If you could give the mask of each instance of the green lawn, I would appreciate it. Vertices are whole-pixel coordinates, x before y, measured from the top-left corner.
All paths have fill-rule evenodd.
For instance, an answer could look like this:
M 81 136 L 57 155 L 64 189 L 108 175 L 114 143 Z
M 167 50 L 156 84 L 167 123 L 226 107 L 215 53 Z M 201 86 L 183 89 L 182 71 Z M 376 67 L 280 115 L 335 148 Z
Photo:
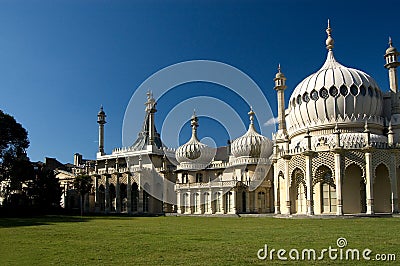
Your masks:
M 371 249 L 373 256 L 377 253 L 394 253 L 398 262 L 400 258 L 400 218 L 314 219 L 244 218 L 192 217 L 86 217 L 50 216 L 46 217 L 24 219 L 12 218 L 0 219 L 0 265 L 47 265 L 51 264 L 74 265 L 103 265 L 118 264 L 141 265 L 223 265 L 270 264 L 271 260 L 267 259 L 263 261 L 257 258 L 257 251 L 267 244 L 269 248 L 289 250 L 293 248 L 300 250 L 313 248 L 319 252 L 324 248 L 337 248 L 336 241 L 338 237 L 346 237 L 348 244 L 346 248 Z M 313 261 L 312 264 L 331 264 L 354 265 L 358 264 L 377 265 L 377 261 L 331 261 L 327 254 L 325 261 Z M 275 254 L 273 263 L 282 263 Z M 310 262 L 304 261 L 300 264 L 310 264 Z M 386 265 L 395 263 L 384 262 Z

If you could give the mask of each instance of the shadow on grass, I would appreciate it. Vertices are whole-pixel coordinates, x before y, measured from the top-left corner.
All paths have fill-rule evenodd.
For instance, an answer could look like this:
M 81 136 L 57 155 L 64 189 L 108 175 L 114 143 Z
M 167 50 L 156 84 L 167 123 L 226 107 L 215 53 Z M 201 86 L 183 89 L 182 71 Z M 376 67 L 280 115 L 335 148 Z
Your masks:
M 5 228 L 25 226 L 35 226 L 48 225 L 58 223 L 67 223 L 86 222 L 91 220 L 93 218 L 87 217 L 68 216 L 52 215 L 46 215 L 48 216 L 26 217 L 3 218 L 0 218 L 0 228 Z

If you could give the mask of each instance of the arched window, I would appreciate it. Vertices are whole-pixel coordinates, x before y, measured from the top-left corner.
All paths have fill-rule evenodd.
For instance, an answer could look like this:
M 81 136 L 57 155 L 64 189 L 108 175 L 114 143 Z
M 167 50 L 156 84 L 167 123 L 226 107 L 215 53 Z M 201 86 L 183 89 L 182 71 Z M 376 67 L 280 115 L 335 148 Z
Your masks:
M 201 173 L 196 173 L 196 183 L 202 183 L 203 181 L 203 174 Z
M 136 182 L 132 184 L 131 194 L 132 206 L 132 210 L 133 212 L 137 212 L 138 211 L 138 207 L 139 195 L 138 186 Z
M 210 196 L 208 192 L 205 192 L 204 195 L 204 212 L 209 212 L 210 210 Z
M 336 187 L 334 181 L 333 181 L 331 172 L 327 172 L 323 177 L 323 181 L 321 183 L 321 198 L 322 202 L 321 203 L 322 213 L 336 213 L 337 205 Z
M 143 194 L 143 211 L 145 212 L 149 212 L 149 200 L 150 196 L 144 189 Z
M 199 193 L 195 193 L 194 196 L 194 212 L 196 213 L 200 211 L 200 195 Z
M 221 210 L 221 194 L 220 192 L 216 192 L 215 195 L 215 210 L 216 212 L 220 212 Z
M 185 183 L 183 184 L 188 183 L 188 173 L 182 173 L 182 183 Z
M 266 204 L 265 205 L 266 201 L 265 192 L 258 192 L 258 207 L 261 212 L 264 211 Z
M 226 206 L 225 208 L 227 212 L 231 212 L 233 208 L 232 207 L 232 192 L 228 192 L 226 195 L 225 206 Z

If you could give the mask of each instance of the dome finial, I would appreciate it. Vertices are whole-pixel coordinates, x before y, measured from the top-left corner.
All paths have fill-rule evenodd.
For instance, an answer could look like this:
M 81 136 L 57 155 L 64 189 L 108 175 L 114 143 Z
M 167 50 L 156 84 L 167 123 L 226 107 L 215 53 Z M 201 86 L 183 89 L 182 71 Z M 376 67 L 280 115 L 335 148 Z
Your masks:
M 331 36 L 332 29 L 331 29 L 330 25 L 330 21 L 328 18 L 328 25 L 326 31 L 326 32 L 328 36 L 326 40 L 326 47 L 330 52 L 333 49 L 334 45 L 334 41 L 332 37 Z
M 368 124 L 368 120 L 366 118 L 364 128 L 364 132 L 368 133 L 369 132 L 370 132 Z
M 250 124 L 253 125 L 254 125 L 254 114 L 255 114 L 252 108 L 252 106 L 250 106 L 250 112 L 249 110 L 248 114 L 250 117 Z
M 146 94 L 147 95 L 147 99 L 149 100 L 154 97 L 153 96 L 153 95 L 151 90 L 148 90 Z
M 392 44 L 392 39 L 389 35 L 389 43 L 388 43 L 391 48 L 393 43 Z
M 278 72 L 281 73 L 281 66 L 279 62 L 278 67 Z
M 192 135 L 192 139 L 194 139 L 198 140 L 197 135 L 198 119 L 196 115 L 195 110 L 191 118 Z

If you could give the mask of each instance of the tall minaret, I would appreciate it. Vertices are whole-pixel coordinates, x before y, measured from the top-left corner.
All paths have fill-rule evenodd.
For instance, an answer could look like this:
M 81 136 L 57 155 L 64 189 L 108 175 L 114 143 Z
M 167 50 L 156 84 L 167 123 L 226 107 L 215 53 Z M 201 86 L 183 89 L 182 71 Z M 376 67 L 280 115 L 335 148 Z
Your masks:
M 390 89 L 392 93 L 392 114 L 398 114 L 400 113 L 399 92 L 397 76 L 397 68 L 400 64 L 397 59 L 399 54 L 399 53 L 395 47 L 394 48 L 392 44 L 392 40 L 389 36 L 389 46 L 385 53 L 384 57 L 386 61 L 385 68 L 387 68 L 389 72 L 389 79 Z
M 154 118 L 154 114 L 157 110 L 156 109 L 156 103 L 155 99 L 154 99 L 151 91 L 148 91 L 147 94 L 147 102 L 145 103 L 146 107 L 146 111 L 148 114 L 148 121 L 149 141 L 148 145 L 152 145 L 154 144 L 155 132 Z
M 399 53 L 395 47 L 393 47 L 392 40 L 389 36 L 389 46 L 384 56 L 386 60 L 386 64 L 383 66 L 389 70 L 389 74 L 390 90 L 395 93 L 399 92 L 398 88 L 397 73 L 397 68 L 400 64 L 397 60 Z
M 281 71 L 280 63 L 278 67 L 278 72 L 275 77 L 274 79 L 275 83 L 275 87 L 273 88 L 277 91 L 278 109 L 278 125 L 277 139 L 283 137 L 287 135 L 285 119 L 285 106 L 284 91 L 287 87 L 285 84 L 286 78 L 282 72 Z
M 98 154 L 102 155 L 106 154 L 104 152 L 104 125 L 106 122 L 105 117 L 106 119 L 106 115 L 103 109 L 103 105 L 102 107 L 101 105 L 100 110 L 97 116 L 97 122 L 99 125 L 99 147 Z

